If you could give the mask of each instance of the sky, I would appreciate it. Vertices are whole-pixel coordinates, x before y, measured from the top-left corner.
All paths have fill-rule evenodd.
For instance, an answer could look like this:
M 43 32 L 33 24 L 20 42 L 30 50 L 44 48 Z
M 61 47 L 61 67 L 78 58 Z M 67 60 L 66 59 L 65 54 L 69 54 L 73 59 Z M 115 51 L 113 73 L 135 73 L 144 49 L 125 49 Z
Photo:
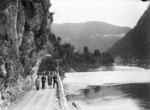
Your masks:
M 142 2 L 139 0 L 50 0 L 52 4 L 52 6 L 50 9 L 50 11 L 55 13 L 54 16 L 54 23 L 60 23 L 58 24 L 65 23 L 78 23 L 90 21 L 100 21 L 116 25 L 121 26 L 127 26 L 133 28 L 136 24 L 140 17 L 144 12 L 147 8 L 150 3 L 150 2 Z

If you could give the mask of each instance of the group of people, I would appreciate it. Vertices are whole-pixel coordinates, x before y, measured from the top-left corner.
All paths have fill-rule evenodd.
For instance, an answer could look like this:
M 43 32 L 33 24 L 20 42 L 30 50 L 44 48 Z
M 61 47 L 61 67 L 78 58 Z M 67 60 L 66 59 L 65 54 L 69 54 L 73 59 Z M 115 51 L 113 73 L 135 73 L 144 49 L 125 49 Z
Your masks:
M 41 81 L 42 89 L 45 89 L 45 86 L 46 80 L 48 85 L 50 88 L 55 88 L 56 85 L 58 88 L 57 76 L 56 72 L 49 72 L 49 75 L 45 75 L 45 70 L 40 80 L 40 76 L 37 76 L 36 81 L 35 79 L 36 90 L 39 90 L 40 88 L 40 83 Z

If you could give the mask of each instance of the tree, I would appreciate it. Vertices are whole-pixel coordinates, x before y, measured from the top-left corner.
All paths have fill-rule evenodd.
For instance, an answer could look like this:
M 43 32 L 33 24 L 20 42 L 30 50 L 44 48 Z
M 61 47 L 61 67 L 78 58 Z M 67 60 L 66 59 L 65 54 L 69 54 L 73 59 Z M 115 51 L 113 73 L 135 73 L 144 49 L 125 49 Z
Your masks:
M 87 46 L 85 46 L 83 51 L 84 51 L 85 54 L 89 53 L 89 50 Z
M 96 57 L 100 57 L 101 55 L 100 51 L 96 49 L 95 51 L 94 49 L 94 56 Z
M 62 40 L 61 37 L 58 36 L 57 39 L 58 44 L 60 44 L 61 40 Z
M 114 60 L 112 56 L 107 52 L 108 53 L 102 53 L 102 63 L 101 61 L 102 66 L 111 67 L 113 66 Z
M 119 56 L 117 56 L 114 61 L 115 61 L 115 64 L 119 65 L 123 65 L 123 59 Z

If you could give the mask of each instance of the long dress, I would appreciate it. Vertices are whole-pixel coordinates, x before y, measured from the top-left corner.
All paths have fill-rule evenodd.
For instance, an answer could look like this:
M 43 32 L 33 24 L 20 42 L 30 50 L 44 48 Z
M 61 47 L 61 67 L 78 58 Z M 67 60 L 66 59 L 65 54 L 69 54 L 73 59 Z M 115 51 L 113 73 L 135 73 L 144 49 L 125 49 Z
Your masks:
M 35 81 L 36 89 L 39 90 L 40 84 L 40 79 L 38 78 L 37 77 Z

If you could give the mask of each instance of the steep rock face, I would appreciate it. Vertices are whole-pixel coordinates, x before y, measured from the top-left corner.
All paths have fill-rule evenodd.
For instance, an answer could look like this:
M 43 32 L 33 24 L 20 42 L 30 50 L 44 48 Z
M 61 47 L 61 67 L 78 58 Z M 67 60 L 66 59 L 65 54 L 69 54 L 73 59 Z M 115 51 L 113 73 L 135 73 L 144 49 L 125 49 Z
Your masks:
M 31 74 L 31 70 L 37 59 L 40 54 L 43 53 L 43 50 L 47 50 L 47 47 L 51 47 L 51 49 L 53 45 L 49 41 L 51 26 L 52 21 L 53 21 L 52 17 L 53 13 L 49 12 L 49 9 L 51 5 L 49 0 L 1 0 L 0 5 L 0 82 L 3 87 L 4 85 L 2 84 L 8 84 L 5 82 L 10 82 L 8 81 L 12 79 L 17 81 L 20 76 L 24 76 L 24 77 L 29 74 Z
M 124 59 L 126 60 L 129 59 L 129 60 L 133 59 L 137 59 L 143 61 L 149 60 L 150 58 L 150 54 L 149 56 L 150 50 L 150 44 L 149 46 L 150 42 L 150 5 L 141 17 L 138 22 L 136 26 L 123 38 L 116 43 L 108 50 L 114 57 L 119 56 Z

